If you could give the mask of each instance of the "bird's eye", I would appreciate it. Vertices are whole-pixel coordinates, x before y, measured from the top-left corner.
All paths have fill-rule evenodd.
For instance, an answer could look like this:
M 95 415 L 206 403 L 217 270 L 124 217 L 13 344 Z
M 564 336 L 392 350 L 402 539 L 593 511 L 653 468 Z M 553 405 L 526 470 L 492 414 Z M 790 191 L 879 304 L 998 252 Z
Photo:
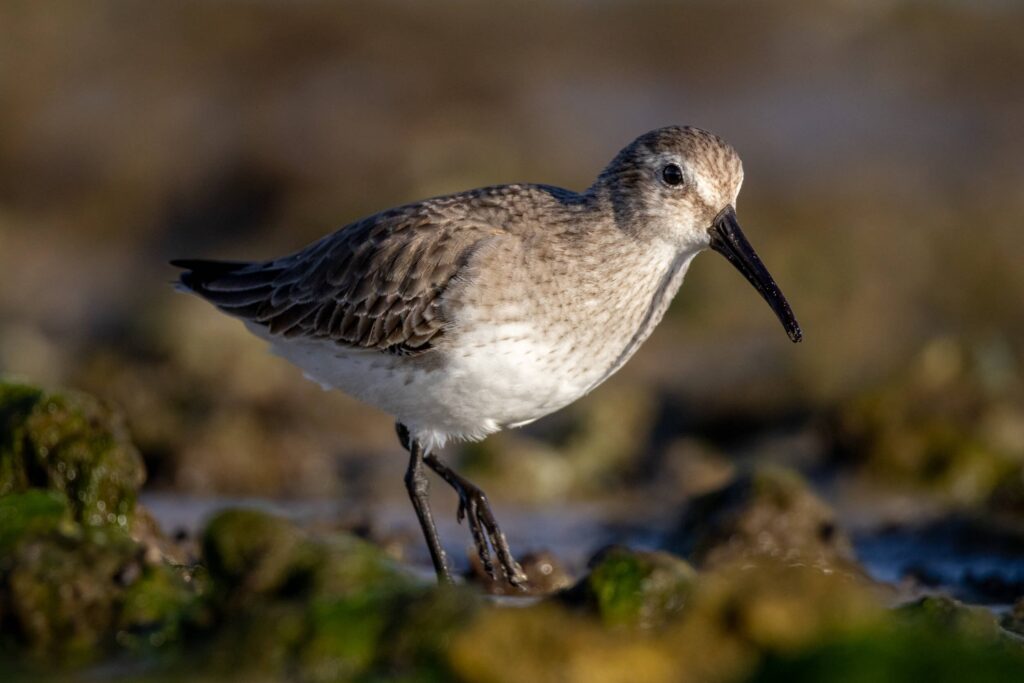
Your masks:
M 672 163 L 667 165 L 662 169 L 661 176 L 663 181 L 670 186 L 678 186 L 683 184 L 684 180 L 683 172 L 679 165 Z

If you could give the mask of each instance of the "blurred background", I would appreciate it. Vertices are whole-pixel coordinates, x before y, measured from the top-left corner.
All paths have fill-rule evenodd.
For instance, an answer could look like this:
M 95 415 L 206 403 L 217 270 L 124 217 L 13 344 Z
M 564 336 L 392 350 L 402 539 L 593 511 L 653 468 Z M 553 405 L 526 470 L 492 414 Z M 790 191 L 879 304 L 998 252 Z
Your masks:
M 320 509 L 382 537 L 407 534 L 412 557 L 424 560 L 401 479 L 405 464 L 389 417 L 306 381 L 237 323 L 195 298 L 174 293 L 169 258 L 263 259 L 292 250 L 359 217 L 409 200 L 490 184 L 530 180 L 582 190 L 621 147 L 648 129 L 683 122 L 710 129 L 731 142 L 744 158 L 746 177 L 738 212 L 746 231 L 789 298 L 805 330 L 805 343 L 792 346 L 763 300 L 717 255 L 698 258 L 664 323 L 621 373 L 585 400 L 528 428 L 447 452 L 491 494 L 516 546 L 525 550 L 574 542 L 587 554 L 606 541 L 672 525 L 678 502 L 719 485 L 751 463 L 771 462 L 800 470 L 839 511 L 873 572 L 897 580 L 912 572 L 894 550 L 893 529 L 944 530 L 950 519 L 998 532 L 984 548 L 941 545 L 932 570 L 959 556 L 982 590 L 992 576 L 1012 588 L 974 595 L 984 602 L 1024 593 L 1024 402 L 1022 398 L 1024 159 L 1024 6 L 998 1 L 573 2 L 526 3 L 497 10 L 468 2 L 7 2 L 0 5 L 0 372 L 35 384 L 83 388 L 122 408 L 146 462 L 150 507 L 173 529 L 221 500 L 255 496 Z M 447 543 L 461 549 L 469 535 L 455 530 L 449 491 L 435 486 Z M 971 552 L 1008 561 L 974 568 Z

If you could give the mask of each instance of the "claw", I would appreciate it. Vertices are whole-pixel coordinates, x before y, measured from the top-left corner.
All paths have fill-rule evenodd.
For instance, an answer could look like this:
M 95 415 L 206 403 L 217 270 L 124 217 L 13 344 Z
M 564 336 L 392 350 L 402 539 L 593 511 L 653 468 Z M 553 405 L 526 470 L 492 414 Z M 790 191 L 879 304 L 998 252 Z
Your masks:
M 490 552 L 487 539 L 479 517 L 476 502 L 471 498 L 468 504 L 468 519 L 474 544 L 476 548 L 478 556 L 485 571 L 492 580 L 497 580 L 497 576 L 490 556 Z
M 514 587 L 524 589 L 528 578 L 513 557 L 506 538 L 499 526 L 491 509 L 486 494 L 480 489 L 454 472 L 432 454 L 424 457 L 424 462 L 444 478 L 457 492 L 459 500 L 456 516 L 459 523 L 466 519 L 470 528 L 476 550 L 484 570 L 493 581 L 497 581 L 497 575 L 492 558 L 492 549 L 505 580 Z

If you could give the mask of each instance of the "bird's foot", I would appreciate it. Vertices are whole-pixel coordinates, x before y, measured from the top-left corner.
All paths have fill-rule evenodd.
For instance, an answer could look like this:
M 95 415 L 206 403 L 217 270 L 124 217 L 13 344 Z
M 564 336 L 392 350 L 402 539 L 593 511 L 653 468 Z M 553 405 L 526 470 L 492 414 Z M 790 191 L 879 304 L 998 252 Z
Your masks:
M 460 499 L 456 518 L 460 523 L 466 519 L 470 528 L 478 555 L 485 571 L 492 580 L 498 580 L 491 557 L 491 548 L 493 548 L 505 580 L 511 585 L 517 588 L 524 588 L 527 578 L 518 562 L 513 557 L 507 540 L 496 520 L 485 493 L 473 484 L 457 489 Z
M 460 523 L 465 519 L 470 529 L 476 550 L 484 570 L 492 580 L 498 580 L 492 556 L 492 549 L 505 580 L 514 587 L 524 589 L 527 581 L 527 576 L 512 554 L 508 542 L 495 517 L 486 494 L 479 488 L 449 468 L 435 456 L 431 455 L 424 459 L 426 463 L 446 480 L 455 490 L 459 497 L 459 505 L 457 511 L 457 519 Z

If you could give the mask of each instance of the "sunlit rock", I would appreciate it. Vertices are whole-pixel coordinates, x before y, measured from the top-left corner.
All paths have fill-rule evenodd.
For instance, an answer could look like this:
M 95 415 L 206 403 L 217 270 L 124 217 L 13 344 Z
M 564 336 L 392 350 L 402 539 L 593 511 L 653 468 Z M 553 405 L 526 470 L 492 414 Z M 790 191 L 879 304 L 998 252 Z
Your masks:
M 142 461 L 119 415 L 90 396 L 74 392 L 47 392 L 30 386 L 6 383 L 0 385 L 0 495 L 37 488 L 50 489 L 66 496 L 74 518 L 89 526 L 115 525 L 126 528 L 129 524 L 138 490 L 145 477 Z
M 838 525 L 833 510 L 814 494 L 799 475 L 789 470 L 766 467 L 742 475 L 724 487 L 696 498 L 685 509 L 679 524 L 669 539 L 668 547 L 688 558 L 702 569 L 769 560 L 796 565 L 807 565 L 829 571 L 838 570 L 859 573 L 850 540 Z

